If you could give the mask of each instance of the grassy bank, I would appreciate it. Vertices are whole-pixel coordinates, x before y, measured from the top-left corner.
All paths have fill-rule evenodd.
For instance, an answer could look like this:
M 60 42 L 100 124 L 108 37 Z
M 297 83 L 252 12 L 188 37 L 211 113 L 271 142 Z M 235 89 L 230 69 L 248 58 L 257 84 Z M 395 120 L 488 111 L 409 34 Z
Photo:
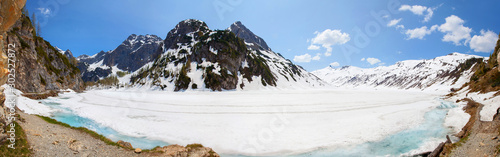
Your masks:
M 88 134 L 94 138 L 102 141 L 109 145 L 125 148 L 124 149 L 132 150 L 132 149 L 120 146 L 119 144 L 109 139 L 104 136 L 97 133 L 96 132 L 83 127 L 73 127 L 65 123 L 61 122 L 58 121 L 49 117 L 48 117 L 37 115 L 39 117 L 49 123 L 58 125 L 62 126 L 76 130 L 83 132 Z
M 0 156 L 8 157 L 15 156 L 21 156 L 26 157 L 31 155 L 32 153 L 30 149 L 29 150 L 30 147 L 28 143 L 27 137 L 24 131 L 20 125 L 16 122 L 12 122 L 15 126 L 15 143 L 14 148 L 16 149 L 9 148 L 8 146 L 10 143 L 10 141 L 6 140 L 4 144 L 0 144 Z

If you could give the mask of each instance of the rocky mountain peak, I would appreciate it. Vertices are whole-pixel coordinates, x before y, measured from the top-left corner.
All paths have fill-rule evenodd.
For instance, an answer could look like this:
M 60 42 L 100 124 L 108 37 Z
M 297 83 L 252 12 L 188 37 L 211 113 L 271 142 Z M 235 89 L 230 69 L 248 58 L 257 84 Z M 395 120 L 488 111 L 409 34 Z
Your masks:
M 159 43 L 163 40 L 161 38 L 155 35 L 141 35 L 131 34 L 122 44 L 126 46 L 128 46 L 132 49 L 137 48 L 142 45 L 145 44 Z
M 175 28 L 170 31 L 167 36 L 167 38 L 170 36 L 182 34 L 188 34 L 188 33 L 201 31 L 204 32 L 209 31 L 209 29 L 206 23 L 202 21 L 194 19 L 188 19 L 178 23 Z
M 235 33 L 236 36 L 245 40 L 245 42 L 253 44 L 254 45 L 249 45 L 249 47 L 255 49 L 266 50 L 271 51 L 266 42 L 260 37 L 256 35 L 245 26 L 239 21 L 238 21 L 234 23 L 227 29 L 230 31 L 234 33 Z
M 73 54 L 68 48 L 64 53 L 65 56 L 69 58 L 67 59 L 71 59 L 74 58 Z

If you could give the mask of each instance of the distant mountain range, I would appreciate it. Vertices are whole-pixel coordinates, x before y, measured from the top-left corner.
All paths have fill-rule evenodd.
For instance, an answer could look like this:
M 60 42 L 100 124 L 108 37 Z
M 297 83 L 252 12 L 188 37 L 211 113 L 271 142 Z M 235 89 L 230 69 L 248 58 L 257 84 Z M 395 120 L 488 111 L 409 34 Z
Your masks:
M 473 67 L 477 62 L 482 62 L 485 57 L 456 53 L 451 54 L 428 60 L 412 60 L 400 61 L 393 65 L 366 69 L 352 66 L 347 66 L 339 68 L 329 67 L 311 72 L 333 86 L 338 87 L 385 87 L 401 89 L 417 89 L 448 90 L 451 88 L 459 88 L 464 84 L 469 81 L 474 72 Z

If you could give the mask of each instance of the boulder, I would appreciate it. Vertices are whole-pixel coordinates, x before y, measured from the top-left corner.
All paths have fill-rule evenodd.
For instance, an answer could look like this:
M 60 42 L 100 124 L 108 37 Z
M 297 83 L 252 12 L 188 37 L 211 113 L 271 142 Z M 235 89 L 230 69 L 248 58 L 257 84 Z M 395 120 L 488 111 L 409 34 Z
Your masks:
M 161 152 L 161 156 L 174 157 L 220 157 L 219 155 L 210 148 L 202 146 L 201 144 L 191 144 L 184 147 L 185 146 L 175 145 L 168 145 L 170 146 L 159 147 L 154 149 L 155 152 Z
M 137 148 L 133 151 L 136 153 L 141 153 L 143 151 L 141 150 L 143 149 Z
M 122 147 L 130 149 L 133 149 L 132 145 L 128 142 L 124 142 L 126 141 L 119 140 L 118 142 L 117 140 L 117 144 Z

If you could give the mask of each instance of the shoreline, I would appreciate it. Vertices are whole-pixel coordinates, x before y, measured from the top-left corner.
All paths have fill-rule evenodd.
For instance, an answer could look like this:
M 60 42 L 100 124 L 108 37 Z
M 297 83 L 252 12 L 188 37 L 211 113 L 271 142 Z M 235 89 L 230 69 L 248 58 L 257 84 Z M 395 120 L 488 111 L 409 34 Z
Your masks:
M 204 147 L 200 144 L 190 144 L 185 147 L 177 145 L 172 145 L 160 147 L 160 146 L 150 150 L 133 149 L 129 142 L 120 141 L 116 142 L 103 140 L 102 137 L 100 139 L 94 135 L 80 130 L 59 124 L 54 124 L 50 123 L 38 116 L 25 113 L 18 111 L 18 115 L 23 119 L 19 123 L 27 136 L 28 141 L 33 156 L 106 156 L 177 156 L 200 155 L 206 155 L 216 157 L 220 156 L 210 148 Z M 110 144 L 110 142 L 117 143 L 115 144 Z
M 458 142 L 452 143 L 447 135 L 447 141 L 441 143 L 434 151 L 417 154 L 414 156 L 427 156 L 431 157 L 438 156 L 494 156 L 498 155 L 499 151 L 500 143 L 500 134 L 499 130 L 500 124 L 500 107 L 497 111 L 493 118 L 493 121 L 482 121 L 480 113 L 485 105 L 484 105 L 469 98 L 464 98 L 456 101 L 462 101 L 467 102 L 467 105 L 462 109 L 467 113 L 471 115 L 466 125 L 462 129 L 462 131 L 452 136 L 458 137 L 460 139 Z

